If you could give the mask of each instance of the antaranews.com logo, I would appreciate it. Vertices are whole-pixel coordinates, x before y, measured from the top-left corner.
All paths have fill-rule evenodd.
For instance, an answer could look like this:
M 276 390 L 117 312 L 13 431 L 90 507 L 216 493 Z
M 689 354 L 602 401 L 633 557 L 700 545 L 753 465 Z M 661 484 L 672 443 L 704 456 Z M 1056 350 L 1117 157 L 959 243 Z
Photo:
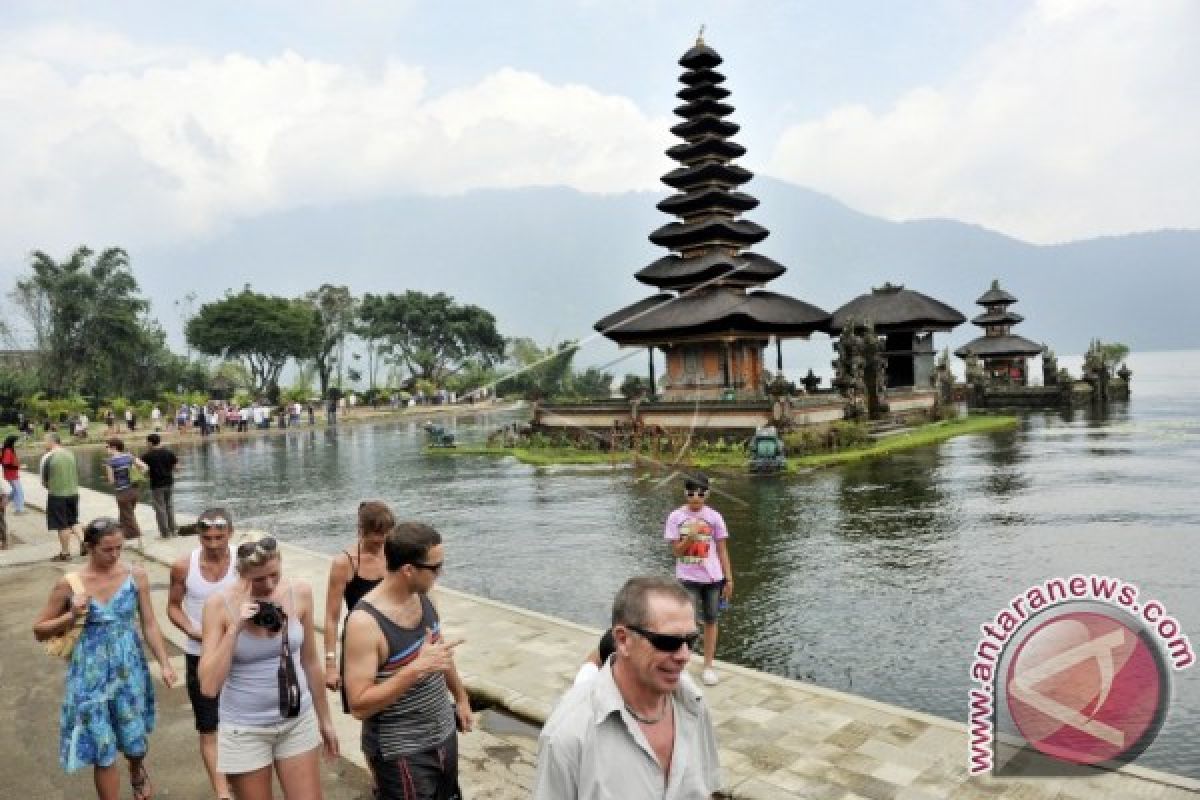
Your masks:
M 1138 586 L 1118 579 L 1092 575 L 1050 579 L 1017 595 L 990 622 L 981 626 L 982 635 L 970 668 L 968 769 L 972 775 L 1017 773 L 1021 755 L 1032 750 L 1051 758 L 1040 769 L 1047 775 L 1046 764 L 1116 766 L 1133 760 L 1151 744 L 1161 727 L 1170 701 L 1170 673 L 1191 667 L 1195 659 L 1188 637 L 1159 601 L 1140 601 Z

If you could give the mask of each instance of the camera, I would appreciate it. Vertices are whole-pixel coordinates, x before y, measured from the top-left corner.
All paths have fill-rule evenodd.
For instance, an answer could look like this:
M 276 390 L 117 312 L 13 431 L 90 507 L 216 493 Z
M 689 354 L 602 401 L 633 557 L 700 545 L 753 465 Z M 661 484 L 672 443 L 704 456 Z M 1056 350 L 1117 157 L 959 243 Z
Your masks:
M 287 616 L 281 606 L 269 601 L 262 600 L 257 602 L 258 608 L 254 615 L 250 618 L 251 622 L 273 633 L 280 631 Z

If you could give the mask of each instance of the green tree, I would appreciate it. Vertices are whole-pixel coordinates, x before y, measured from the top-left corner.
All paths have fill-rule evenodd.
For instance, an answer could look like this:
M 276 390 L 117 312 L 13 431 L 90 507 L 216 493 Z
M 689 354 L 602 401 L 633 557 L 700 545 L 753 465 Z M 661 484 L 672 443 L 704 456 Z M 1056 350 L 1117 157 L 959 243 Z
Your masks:
M 582 372 L 575 373 L 570 380 L 571 393 L 577 396 L 590 399 L 607 399 L 611 396 L 613 380 L 613 375 L 594 367 L 590 367 Z
M 1106 367 L 1112 369 L 1122 362 L 1126 360 L 1130 352 L 1130 348 L 1126 345 L 1118 342 L 1106 343 L 1096 339 L 1093 346 Z
M 529 338 L 514 338 L 509 341 L 507 363 L 510 368 L 509 373 L 497 381 L 497 389 L 506 392 L 518 392 L 528 399 L 541 399 L 561 396 L 567 393 L 572 361 L 578 349 L 574 342 L 567 341 L 554 346 L 542 348 Z
M 431 381 L 437 385 L 443 385 L 448 377 L 462 371 L 471 361 L 486 367 L 493 365 L 504 357 L 504 340 L 497 330 L 493 314 L 477 306 L 457 304 L 451 297 L 443 293 L 431 295 L 409 290 L 402 295 L 390 293 L 380 296 L 368 294 L 364 296 L 359 316 L 365 325 L 371 325 L 393 346 L 396 357 L 403 363 L 414 378 Z
M 156 322 L 147 317 L 148 303 L 141 295 L 126 252 L 120 248 L 108 248 L 98 254 L 82 245 L 61 263 L 40 250 L 31 253 L 31 274 L 18 281 L 13 297 L 31 322 L 35 343 L 41 353 L 41 381 L 49 392 L 59 396 L 78 391 L 103 396 L 121 391 L 143 395 L 151 391 L 164 361 L 169 357 L 163 332 Z
M 641 376 L 634 374 L 627 374 L 624 378 L 619 388 L 620 393 L 627 399 L 632 400 L 647 393 L 649 389 L 649 381 Z
M 187 323 L 185 331 L 188 342 L 200 352 L 225 359 L 234 358 L 244 359 L 249 367 L 254 389 L 260 393 L 276 383 L 289 358 L 312 359 L 318 346 L 321 332 L 321 323 L 312 306 L 306 302 L 255 293 L 247 286 L 238 294 L 228 293 L 224 299 L 203 305 Z
M 319 381 L 321 395 L 326 396 L 335 368 L 338 375 L 338 384 L 342 384 L 342 377 L 345 364 L 345 349 L 347 336 L 354 332 L 359 302 L 347 287 L 324 284 L 317 289 L 306 294 L 304 300 L 315 312 L 319 321 L 319 334 L 315 341 L 312 356 Z

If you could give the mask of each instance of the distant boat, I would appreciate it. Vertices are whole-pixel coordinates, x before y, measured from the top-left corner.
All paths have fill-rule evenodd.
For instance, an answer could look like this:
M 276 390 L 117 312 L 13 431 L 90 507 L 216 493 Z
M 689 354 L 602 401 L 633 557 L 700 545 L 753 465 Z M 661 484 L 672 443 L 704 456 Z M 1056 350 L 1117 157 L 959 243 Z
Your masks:
M 751 440 L 749 450 L 750 455 L 749 468 L 752 473 L 770 473 L 782 471 L 786 468 L 786 455 L 784 442 L 773 426 L 765 426 L 758 429 Z
M 434 423 L 428 422 L 423 426 L 427 437 L 427 444 L 431 447 L 451 448 L 456 447 L 455 434 L 446 431 L 444 427 Z

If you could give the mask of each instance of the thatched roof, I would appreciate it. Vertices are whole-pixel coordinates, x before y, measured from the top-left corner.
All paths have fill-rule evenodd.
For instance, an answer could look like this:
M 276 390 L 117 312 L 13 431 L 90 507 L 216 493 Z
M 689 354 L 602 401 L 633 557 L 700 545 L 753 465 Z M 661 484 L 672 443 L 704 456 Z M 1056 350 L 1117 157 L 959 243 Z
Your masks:
M 835 311 L 832 316 L 831 331 L 839 333 L 850 319 L 859 322 L 870 321 L 877 332 L 883 333 L 907 331 L 949 331 L 966 321 L 966 317 L 950 306 L 922 293 L 897 285 L 888 283 L 854 299 Z
M 1017 298 L 1001 288 L 1000 288 L 998 280 L 993 280 L 991 288 L 977 299 L 976 303 L 980 305 L 1009 304 L 1017 302 Z
M 981 358 L 1012 356 L 1031 356 L 1040 355 L 1043 351 L 1043 345 L 1031 341 L 1023 337 L 1014 335 L 1005 336 L 985 336 L 979 337 L 956 349 L 954 354 L 961 358 L 966 358 L 969 352 Z
M 787 269 L 774 260 L 758 254 L 746 252 L 734 256 L 719 252 L 685 259 L 677 255 L 664 256 L 635 274 L 637 281 L 664 289 L 693 286 L 728 274 L 727 283 L 751 286 L 764 284 L 782 275 Z

